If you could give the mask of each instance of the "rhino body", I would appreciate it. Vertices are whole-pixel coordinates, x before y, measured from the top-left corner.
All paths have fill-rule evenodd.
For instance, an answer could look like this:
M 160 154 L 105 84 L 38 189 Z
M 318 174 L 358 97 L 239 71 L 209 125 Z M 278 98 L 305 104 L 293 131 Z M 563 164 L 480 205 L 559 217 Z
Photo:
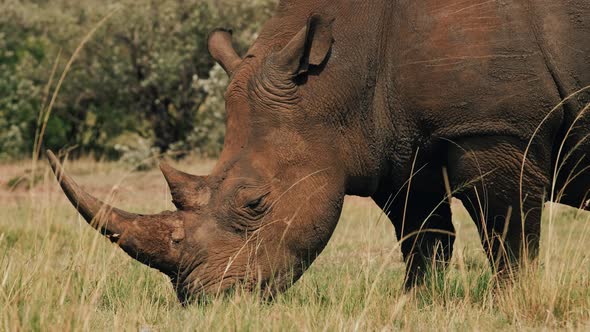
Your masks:
M 221 29 L 210 34 L 209 51 L 232 78 L 226 94 L 227 136 L 218 164 L 209 176 L 193 176 L 162 165 L 177 211 L 148 216 L 128 213 L 106 205 L 83 191 L 63 171 L 54 155 L 48 156 L 66 194 L 87 220 L 133 257 L 169 275 L 182 302 L 195 295 L 218 293 L 237 287 L 260 288 L 266 294 L 284 290 L 297 280 L 326 245 L 337 223 L 345 194 L 371 197 L 392 219 L 406 264 L 406 287 L 421 282 L 429 264 L 444 267 L 451 257 L 455 233 L 451 220 L 450 195 L 460 199 L 473 217 L 493 268 L 500 272 L 519 265 L 524 258 L 534 258 L 538 253 L 541 209 L 549 199 L 584 208 L 590 188 L 590 2 L 581 0 L 519 0 L 497 1 L 463 0 L 385 1 L 282 1 L 246 55 L 238 56 L 231 46 L 231 32 Z

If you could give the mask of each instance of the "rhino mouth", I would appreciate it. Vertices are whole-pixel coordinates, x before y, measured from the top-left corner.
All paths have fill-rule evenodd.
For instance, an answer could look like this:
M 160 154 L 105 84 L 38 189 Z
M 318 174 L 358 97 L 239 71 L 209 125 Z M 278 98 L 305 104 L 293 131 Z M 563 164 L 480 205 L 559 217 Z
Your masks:
M 177 294 L 180 301 L 183 305 L 193 304 L 209 304 L 215 299 L 224 299 L 231 298 L 237 294 L 244 293 L 259 293 L 256 291 L 263 288 L 258 286 L 258 283 L 253 280 L 242 277 L 235 277 L 229 276 L 222 279 L 223 280 L 205 281 L 198 280 L 196 281 L 187 281 L 178 283 L 176 289 Z
M 248 294 L 263 301 L 273 301 L 277 295 L 284 292 L 296 283 L 303 273 L 292 272 L 277 274 L 271 277 L 257 276 L 245 274 L 228 274 L 222 277 L 194 277 L 188 276 L 182 280 L 173 277 L 173 282 L 176 286 L 176 291 L 180 302 L 184 305 L 193 303 L 200 304 L 210 303 L 213 299 L 226 298 L 230 298 L 244 294 Z

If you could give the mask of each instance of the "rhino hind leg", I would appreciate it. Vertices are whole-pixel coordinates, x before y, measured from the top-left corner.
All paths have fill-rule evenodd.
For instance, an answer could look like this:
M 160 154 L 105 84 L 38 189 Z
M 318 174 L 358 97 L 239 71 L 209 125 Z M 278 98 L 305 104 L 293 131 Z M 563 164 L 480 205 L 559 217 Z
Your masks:
M 583 111 L 585 111 L 577 121 L 571 125 L 567 126 L 568 134 L 566 138 L 558 141 L 560 145 L 563 141 L 563 148 L 555 166 L 557 170 L 556 185 L 556 189 L 553 195 L 554 201 L 574 207 L 584 209 L 590 211 L 590 100 Z
M 541 214 L 545 199 L 545 189 L 549 184 L 549 175 L 550 164 L 544 162 L 550 158 L 551 149 L 531 151 L 525 165 L 521 183 L 521 167 L 526 144 L 519 140 L 508 137 L 488 137 L 483 140 L 475 138 L 459 141 L 450 149 L 449 160 L 450 179 L 456 194 L 470 214 L 478 228 L 482 244 L 494 271 L 503 276 L 510 276 L 521 267 L 523 263 L 533 261 L 538 255 L 541 226 Z

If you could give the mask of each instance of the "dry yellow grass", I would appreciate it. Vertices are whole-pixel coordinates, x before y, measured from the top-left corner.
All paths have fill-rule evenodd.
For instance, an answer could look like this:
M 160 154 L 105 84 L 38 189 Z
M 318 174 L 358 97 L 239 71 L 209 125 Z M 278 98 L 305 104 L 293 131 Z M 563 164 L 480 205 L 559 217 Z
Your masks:
M 538 267 L 524 272 L 516 284 L 500 289 L 495 288 L 473 224 L 459 203 L 454 206 L 454 220 L 459 236 L 451 268 L 445 276 L 436 276 L 425 286 L 407 295 L 402 289 L 404 268 L 391 223 L 369 199 L 348 198 L 336 232 L 325 251 L 298 283 L 272 303 L 261 303 L 246 294 L 214 301 L 208 306 L 179 306 L 167 277 L 134 261 L 88 226 L 65 199 L 45 162 L 39 162 L 38 184 L 30 192 L 21 186 L 12 191 L 7 190 L 7 183 L 30 166 L 30 161 L 16 164 L 0 165 L 0 269 L 0 330 L 154 330 L 306 330 L 434 330 L 561 329 L 590 330 L 590 256 L 587 249 L 589 237 L 590 214 L 557 205 L 548 205 L 543 224 L 542 250 Z M 157 170 L 135 174 L 119 164 L 87 161 L 67 162 L 66 167 L 83 186 L 102 199 L 115 196 L 116 204 L 128 210 L 148 213 L 173 208 L 165 182 Z M 181 169 L 199 174 L 207 173 L 213 162 L 191 159 L 177 166 Z

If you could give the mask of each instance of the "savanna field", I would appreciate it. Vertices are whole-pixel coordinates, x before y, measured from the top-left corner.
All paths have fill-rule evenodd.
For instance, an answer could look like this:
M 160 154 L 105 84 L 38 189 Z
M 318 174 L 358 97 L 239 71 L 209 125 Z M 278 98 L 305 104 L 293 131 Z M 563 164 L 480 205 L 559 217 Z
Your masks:
M 525 270 L 513 285 L 496 288 L 472 221 L 459 203 L 454 202 L 454 221 L 458 234 L 454 258 L 447 274 L 434 276 L 426 285 L 410 293 L 405 293 L 402 287 L 404 267 L 392 225 L 371 200 L 349 197 L 336 230 L 328 246 L 304 276 L 287 292 L 268 304 L 249 294 L 238 294 L 203 305 L 180 306 L 171 285 L 164 275 L 135 261 L 88 226 L 63 195 L 46 162 L 41 160 L 33 172 L 32 163 L 27 161 L 1 164 L 0 172 L 0 331 L 133 330 L 147 331 L 288 330 L 319 331 L 348 330 L 487 330 L 590 329 L 590 256 L 587 249 L 590 230 L 590 214 L 557 205 L 547 205 L 544 212 L 541 251 L 538 267 Z M 120 163 L 83 160 L 65 162 L 65 167 L 82 186 L 100 198 L 133 212 L 152 213 L 173 208 L 166 183 L 158 170 L 138 172 Z M 206 174 L 213 165 L 213 161 L 189 158 L 176 165 L 179 169 L 197 174 Z M 25 174 L 30 181 L 17 181 Z M 29 188 L 32 177 L 35 184 Z
M 87 225 L 63 194 L 40 150 L 47 148 L 71 154 L 63 166 L 82 187 L 102 200 L 132 212 L 151 213 L 174 209 L 168 186 L 154 161 L 163 156 L 179 169 L 194 174 L 209 174 L 223 143 L 225 131 L 224 93 L 229 79 L 208 54 L 206 42 L 210 30 L 222 26 L 235 27 L 234 42 L 240 54 L 244 54 L 275 6 L 276 0 L 222 1 L 196 0 L 68 0 L 54 1 L 18 0 L 0 2 L 0 331 L 304 331 L 559 330 L 590 331 L 590 213 L 555 204 L 545 205 L 540 255 L 536 263 L 523 269 L 512 283 L 496 284 L 472 220 L 459 201 L 453 201 L 453 220 L 457 233 L 454 256 L 446 273 L 433 275 L 426 284 L 407 293 L 403 287 L 405 267 L 391 221 L 369 198 L 347 197 L 337 228 L 325 250 L 297 283 L 268 303 L 255 295 L 240 292 L 202 304 L 181 305 L 167 276 L 136 261 Z M 39 155 L 41 160 L 34 162 L 27 158 Z

